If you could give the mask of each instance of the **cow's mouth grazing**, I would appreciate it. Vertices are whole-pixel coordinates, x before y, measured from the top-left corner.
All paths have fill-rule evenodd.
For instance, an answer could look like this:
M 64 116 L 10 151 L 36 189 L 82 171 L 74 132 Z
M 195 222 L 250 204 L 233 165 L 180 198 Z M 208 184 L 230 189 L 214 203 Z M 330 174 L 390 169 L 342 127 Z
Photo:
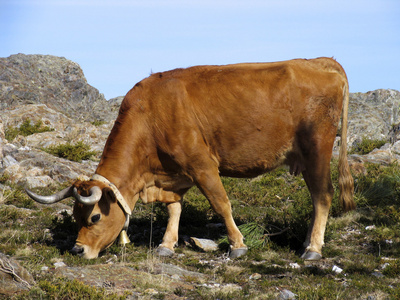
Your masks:
M 98 254 L 103 251 L 110 247 L 114 242 L 115 241 L 111 242 L 100 251 L 96 252 L 96 251 L 90 249 L 90 247 L 86 245 L 81 245 L 76 243 L 74 246 L 69 252 L 74 255 L 85 258 L 90 259 L 98 257 Z
M 81 256 L 81 258 L 84 254 L 84 250 L 85 250 L 83 246 L 78 246 L 80 245 L 75 244 L 73 248 L 70 251 L 71 254 Z

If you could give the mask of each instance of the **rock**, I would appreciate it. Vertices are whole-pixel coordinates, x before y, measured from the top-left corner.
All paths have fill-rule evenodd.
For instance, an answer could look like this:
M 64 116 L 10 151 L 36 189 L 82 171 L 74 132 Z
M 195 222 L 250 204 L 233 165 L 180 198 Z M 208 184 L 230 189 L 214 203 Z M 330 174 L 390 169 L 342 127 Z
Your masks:
M 383 140 L 388 141 L 384 146 L 366 155 L 350 155 L 349 160 L 353 170 L 357 173 L 364 173 L 363 164 L 366 162 L 383 164 L 386 165 L 400 160 L 400 92 L 395 90 L 384 90 L 380 89 L 366 93 L 350 93 L 348 125 L 348 142 L 349 148 L 354 147 L 361 142 L 364 137 L 372 139 Z M 338 157 L 338 145 L 339 137 L 334 146 L 334 156 Z
M 296 299 L 296 297 L 297 295 L 290 291 L 286 289 L 282 289 L 284 290 L 281 290 L 277 299 L 281 300 Z
M 2 295 L 10 296 L 12 295 L 29 290 L 35 283 L 35 282 L 31 274 L 24 268 L 20 266 L 18 262 L 2 253 L 0 253 L 0 299 Z
M 349 110 L 348 127 L 348 145 L 353 146 L 364 137 L 368 137 L 372 139 L 385 139 L 393 142 L 399 139 L 400 130 L 396 130 L 396 125 L 400 124 L 400 92 L 395 90 L 388 89 L 388 90 L 381 89 L 365 93 L 351 93 L 350 96 Z
M 389 264 L 391 263 L 384 263 L 381 267 L 382 271 L 383 270 L 391 265 Z
M 54 184 L 54 180 L 52 180 L 49 176 L 45 175 L 43 176 L 38 176 L 32 177 L 34 176 L 28 176 L 21 179 L 20 182 L 21 183 L 25 186 L 31 188 L 46 187 L 51 185 Z
M 335 265 L 332 267 L 332 271 L 336 273 L 337 274 L 339 274 L 343 272 L 343 269 Z
M 15 140 L 11 142 L 20 148 L 26 147 L 26 149 L 33 148 L 39 149 L 68 142 L 75 143 L 79 141 L 83 141 L 87 144 L 92 145 L 91 149 L 100 153 L 104 147 L 105 142 L 111 130 L 114 121 L 112 121 L 99 126 L 95 126 L 88 122 L 77 122 L 64 114 L 56 111 L 42 104 L 34 104 L 30 105 L 23 105 L 5 109 L 0 112 L 0 116 L 5 127 L 19 127 L 21 123 L 28 119 L 34 124 L 39 121 L 42 121 L 43 125 L 47 126 L 53 130 L 46 132 L 33 134 L 26 137 L 18 136 Z
M 377 271 L 374 272 L 370 274 L 373 276 L 374 276 L 378 278 L 383 278 L 384 276 L 381 272 Z
M 252 274 L 249 278 L 249 280 L 257 280 L 261 279 L 262 275 L 261 277 L 261 274 L 257 273 Z
M 290 263 L 289 266 L 293 269 L 300 269 L 301 268 L 299 264 L 297 263 Z
M 91 176 L 94 172 L 97 163 L 93 161 L 86 161 L 81 163 L 75 162 L 60 158 L 54 156 L 39 150 L 34 150 L 28 151 L 20 150 L 12 144 L 6 144 L 3 149 L 3 155 L 12 157 L 19 163 L 15 164 L 12 164 L 7 167 L 3 160 L 0 170 L 0 175 L 6 175 L 11 182 L 19 184 L 29 188 L 37 186 L 42 186 L 56 182 L 62 183 L 75 180 L 80 174 Z
M 166 274 L 171 276 L 176 275 L 183 278 L 188 277 L 201 279 L 204 278 L 204 274 L 197 272 L 189 271 L 175 265 L 163 263 L 157 263 L 153 265 L 153 273 L 156 274 Z
M 78 64 L 62 57 L 58 57 L 49 55 L 32 55 L 18 54 L 5 58 L 0 58 L 0 100 L 0 110 L 11 107 L 24 104 L 45 104 L 50 108 L 65 113 L 67 116 L 76 120 L 96 121 L 100 120 L 109 121 L 114 119 L 115 114 L 110 114 L 110 110 L 104 110 L 103 107 L 108 107 L 107 102 L 102 94 L 95 88 L 88 84 L 82 70 Z
M 190 240 L 191 244 L 196 247 L 205 252 L 214 251 L 218 250 L 218 244 L 211 240 L 198 238 L 195 237 L 191 237 Z
M 1 146 L 1 141 L 6 138 L 5 137 L 3 122 L 1 118 L 0 119 L 0 144 Z
M 60 268 L 66 267 L 66 264 L 63 262 L 62 261 L 54 263 L 54 265 L 55 269 Z
M 18 165 L 18 163 L 11 155 L 7 155 L 3 158 L 2 165 L 5 169 L 6 168 L 10 167 L 14 165 Z
M 118 96 L 120 97 L 116 97 L 109 100 L 108 103 L 111 108 L 111 111 L 116 112 L 118 112 L 121 104 L 124 98 L 124 96 Z

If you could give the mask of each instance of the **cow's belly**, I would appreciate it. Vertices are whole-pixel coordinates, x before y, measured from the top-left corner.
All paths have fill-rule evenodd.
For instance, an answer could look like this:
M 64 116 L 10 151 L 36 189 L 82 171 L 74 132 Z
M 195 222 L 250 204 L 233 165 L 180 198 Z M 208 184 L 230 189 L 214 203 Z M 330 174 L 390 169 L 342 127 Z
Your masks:
M 286 162 L 289 154 L 293 153 L 293 143 L 292 139 L 287 139 L 289 140 L 281 141 L 276 140 L 274 141 L 264 140 L 264 142 L 248 141 L 228 152 L 223 153 L 220 157 L 220 162 L 219 171 L 222 176 L 241 177 L 253 177 L 272 170 Z

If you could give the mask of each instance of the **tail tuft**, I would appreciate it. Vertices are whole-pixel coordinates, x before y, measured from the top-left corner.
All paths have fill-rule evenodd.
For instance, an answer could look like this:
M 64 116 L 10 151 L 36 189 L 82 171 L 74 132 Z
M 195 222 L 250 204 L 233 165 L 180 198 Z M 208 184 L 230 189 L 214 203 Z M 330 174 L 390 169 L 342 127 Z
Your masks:
M 346 82 L 344 90 L 343 101 L 342 119 L 341 130 L 341 142 L 339 156 L 339 192 L 340 190 L 339 200 L 345 212 L 355 209 L 356 205 L 354 199 L 354 180 L 351 174 L 350 169 L 347 158 L 347 123 L 348 113 L 349 95 L 349 91 L 348 84 L 346 78 Z

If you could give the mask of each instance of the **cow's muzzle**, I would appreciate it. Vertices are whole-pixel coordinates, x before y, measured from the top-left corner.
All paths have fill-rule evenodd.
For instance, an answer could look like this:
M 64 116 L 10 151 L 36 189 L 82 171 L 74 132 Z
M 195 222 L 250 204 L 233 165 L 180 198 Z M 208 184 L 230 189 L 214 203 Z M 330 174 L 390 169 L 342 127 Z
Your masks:
M 80 246 L 75 244 L 73 248 L 70 251 L 70 253 L 74 255 L 83 256 L 84 254 L 84 247 Z

